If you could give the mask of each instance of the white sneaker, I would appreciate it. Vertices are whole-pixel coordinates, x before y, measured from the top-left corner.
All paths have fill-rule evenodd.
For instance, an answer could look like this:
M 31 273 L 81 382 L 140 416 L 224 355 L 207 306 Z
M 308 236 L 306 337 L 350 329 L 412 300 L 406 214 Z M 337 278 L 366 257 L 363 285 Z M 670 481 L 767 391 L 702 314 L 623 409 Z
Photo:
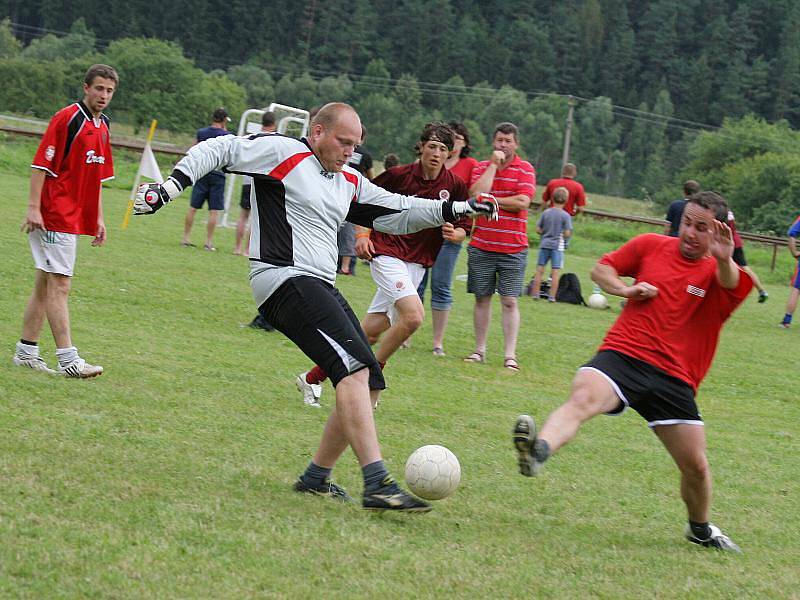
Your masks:
M 45 361 L 40 356 L 22 355 L 16 352 L 12 360 L 15 365 L 20 366 L 25 366 L 37 371 L 41 371 L 50 374 L 55 374 L 56 371 L 48 367 Z
M 89 378 L 101 375 L 103 372 L 103 366 L 95 366 L 88 363 L 83 359 L 79 357 L 65 367 L 59 365 L 58 370 L 59 373 L 67 377 L 76 378 Z
M 735 543 L 716 526 L 709 522 L 710 536 L 706 539 L 702 539 L 698 538 L 692 533 L 691 528 L 688 523 L 685 532 L 685 536 L 688 541 L 706 547 L 714 548 L 720 550 L 738 553 L 742 552 L 739 546 Z
M 322 406 L 319 401 L 322 391 L 322 386 L 319 384 L 309 384 L 306 380 L 307 371 L 297 376 L 296 381 L 296 386 L 298 390 L 302 392 L 304 403 L 309 406 L 317 407 L 318 408 Z

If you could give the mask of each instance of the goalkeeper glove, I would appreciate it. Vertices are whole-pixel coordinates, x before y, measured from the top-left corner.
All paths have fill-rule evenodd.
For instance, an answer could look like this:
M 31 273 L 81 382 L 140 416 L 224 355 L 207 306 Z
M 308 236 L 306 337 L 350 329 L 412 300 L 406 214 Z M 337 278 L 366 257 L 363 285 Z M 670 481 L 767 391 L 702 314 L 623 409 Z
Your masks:
M 152 214 L 180 194 L 183 191 L 174 179 L 170 176 L 163 184 L 155 183 L 142 184 L 138 188 L 135 201 L 133 214 L 137 215 Z
M 480 193 L 477 197 L 462 201 L 453 202 L 453 214 L 460 216 L 468 216 L 473 217 L 480 216 L 484 216 L 491 220 L 498 219 L 499 206 L 497 200 L 493 195 L 485 193 Z

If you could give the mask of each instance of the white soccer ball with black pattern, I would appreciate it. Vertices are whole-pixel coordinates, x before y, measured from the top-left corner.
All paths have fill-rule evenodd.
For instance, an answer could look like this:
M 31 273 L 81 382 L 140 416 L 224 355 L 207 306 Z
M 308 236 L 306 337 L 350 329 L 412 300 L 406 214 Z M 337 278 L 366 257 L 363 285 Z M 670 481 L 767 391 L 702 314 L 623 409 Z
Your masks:
M 587 300 L 587 304 L 590 308 L 599 309 L 604 309 L 608 308 L 608 301 L 605 295 L 601 293 L 592 293 Z
M 415 450 L 409 457 L 405 466 L 405 480 L 410 490 L 419 497 L 428 500 L 437 500 L 445 498 L 452 494 L 459 484 L 461 477 L 461 470 L 459 462 L 455 455 L 446 447 L 438 445 L 426 445 Z

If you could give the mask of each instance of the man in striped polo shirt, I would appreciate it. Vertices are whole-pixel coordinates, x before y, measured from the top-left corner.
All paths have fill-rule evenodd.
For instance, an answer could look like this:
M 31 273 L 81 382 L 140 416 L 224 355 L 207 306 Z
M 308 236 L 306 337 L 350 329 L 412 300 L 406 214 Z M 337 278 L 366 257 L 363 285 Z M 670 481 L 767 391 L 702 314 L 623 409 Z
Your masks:
M 475 294 L 474 323 L 476 340 L 474 352 L 464 359 L 469 362 L 481 362 L 485 360 L 488 330 L 490 322 L 492 297 L 496 290 L 501 299 L 504 340 L 504 367 L 516 371 L 520 369 L 516 357 L 516 348 L 519 326 L 518 298 L 522 292 L 528 252 L 527 224 L 528 210 L 535 192 L 535 171 L 531 164 L 521 159 L 516 153 L 519 142 L 518 128 L 512 123 L 506 122 L 496 125 L 493 138 L 493 152 L 489 160 L 481 162 L 472 169 L 470 194 L 490 193 L 496 197 L 499 204 L 499 220 L 491 221 L 482 217 L 475 220 L 468 252 L 468 292 Z

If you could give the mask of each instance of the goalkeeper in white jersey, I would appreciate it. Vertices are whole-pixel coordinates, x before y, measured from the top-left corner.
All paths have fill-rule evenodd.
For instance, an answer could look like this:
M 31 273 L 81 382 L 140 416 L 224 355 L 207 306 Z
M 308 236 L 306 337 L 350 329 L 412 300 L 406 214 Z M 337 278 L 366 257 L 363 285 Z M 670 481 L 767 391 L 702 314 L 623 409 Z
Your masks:
M 192 147 L 165 183 L 140 186 L 133 213 L 150 215 L 211 170 L 221 170 L 253 177 L 253 201 L 251 206 L 250 281 L 257 307 L 266 320 L 293 341 L 308 357 L 323 368 L 335 386 L 336 406 L 330 415 L 317 450 L 307 468 L 294 485 L 294 490 L 349 501 L 346 491 L 331 481 L 331 470 L 349 444 L 358 460 L 364 476 L 363 507 L 370 510 L 429 511 L 431 506 L 401 489 L 387 471 L 382 459 L 373 416 L 372 399 L 385 385 L 381 370 L 356 316 L 334 285 L 338 253 L 335 235 L 344 220 L 385 233 L 405 234 L 455 221 L 465 215 L 497 216 L 497 201 L 489 195 L 465 201 L 434 201 L 390 193 L 376 186 L 346 165 L 361 137 L 362 126 L 356 111 L 345 103 L 326 104 L 312 120 L 308 138 L 300 140 L 277 135 L 228 136 L 215 138 Z

